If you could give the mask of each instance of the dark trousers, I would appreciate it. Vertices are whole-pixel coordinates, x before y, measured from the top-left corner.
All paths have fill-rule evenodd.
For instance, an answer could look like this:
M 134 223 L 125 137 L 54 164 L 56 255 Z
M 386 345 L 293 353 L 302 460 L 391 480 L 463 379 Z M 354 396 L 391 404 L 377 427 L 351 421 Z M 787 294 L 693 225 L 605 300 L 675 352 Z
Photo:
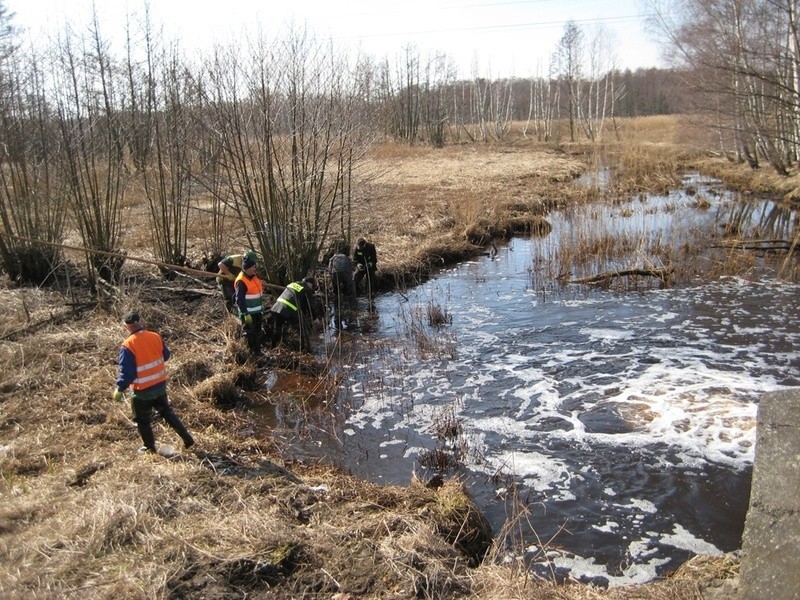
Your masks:
M 288 324 L 294 327 L 298 330 L 300 338 L 300 347 L 301 351 L 310 352 L 309 327 L 311 323 L 304 323 L 303 317 L 295 313 L 292 317 L 287 317 L 280 313 L 271 312 L 271 347 L 276 348 L 281 342 L 283 337 L 284 327 Z
M 356 290 L 360 290 L 362 280 L 366 277 L 366 286 L 368 294 L 371 298 L 374 282 L 376 269 L 360 268 L 356 270 L 354 278 L 354 286 Z
M 262 345 L 263 335 L 263 315 L 260 313 L 251 314 L 252 318 L 251 324 L 243 323 L 243 334 L 251 354 L 256 355 L 260 353 Z
M 132 409 L 137 429 L 145 447 L 154 452 L 156 451 L 155 440 L 151 422 L 151 416 L 153 411 L 159 414 L 164 420 L 182 439 L 186 448 L 194 445 L 194 439 L 171 408 L 166 393 L 153 399 L 145 399 L 138 397 L 134 394 L 131 401 Z
M 356 309 L 356 296 L 355 287 L 352 274 L 348 272 L 346 273 L 334 273 L 331 275 L 333 299 L 335 311 L 335 317 L 334 317 L 336 328 L 341 327 L 343 321 L 347 321 L 350 312 Z
M 236 314 L 237 310 L 235 303 L 235 292 L 233 282 L 226 280 L 219 285 L 223 294 L 224 303 L 227 310 L 232 314 Z

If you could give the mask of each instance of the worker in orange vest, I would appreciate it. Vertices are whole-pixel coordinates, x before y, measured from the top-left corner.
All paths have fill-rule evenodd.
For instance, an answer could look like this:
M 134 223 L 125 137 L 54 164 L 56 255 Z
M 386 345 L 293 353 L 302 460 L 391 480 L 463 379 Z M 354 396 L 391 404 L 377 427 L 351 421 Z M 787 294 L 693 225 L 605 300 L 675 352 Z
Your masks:
M 256 271 L 256 262 L 254 256 L 246 255 L 242 263 L 242 270 L 236 278 L 234 285 L 235 301 L 243 328 L 243 333 L 252 356 L 260 355 L 263 335 L 263 319 L 264 315 L 263 300 L 263 286 Z
M 236 278 L 242 270 L 244 260 L 249 259 L 255 262 L 257 255 L 252 250 L 248 250 L 245 254 L 236 254 L 227 256 L 218 262 L 219 276 L 217 280 L 219 286 L 222 291 L 225 305 L 227 310 L 235 315 L 237 312 L 235 301 L 235 291 L 234 286 Z
M 137 312 L 128 312 L 123 319 L 123 324 L 129 335 L 120 347 L 118 357 L 119 374 L 113 395 L 113 399 L 118 402 L 123 402 L 127 388 L 132 388 L 131 405 L 137 428 L 144 445 L 139 452 L 156 452 L 156 445 L 151 423 L 151 413 L 155 410 L 164 420 L 182 439 L 187 450 L 196 442 L 172 409 L 167 396 L 167 376 L 165 362 L 170 359 L 171 353 L 159 334 L 145 329 Z

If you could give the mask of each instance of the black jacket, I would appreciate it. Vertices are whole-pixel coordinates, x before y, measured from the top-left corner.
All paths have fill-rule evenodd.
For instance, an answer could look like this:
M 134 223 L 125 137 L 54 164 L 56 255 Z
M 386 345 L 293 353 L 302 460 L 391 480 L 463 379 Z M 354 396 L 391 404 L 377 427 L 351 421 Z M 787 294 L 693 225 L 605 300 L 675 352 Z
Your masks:
M 370 242 L 366 242 L 363 246 L 359 247 L 357 246 L 354 251 L 353 259 L 356 265 L 361 264 L 365 267 L 371 270 L 375 270 L 377 265 L 377 254 L 375 245 Z
M 270 311 L 290 320 L 299 320 L 301 315 L 308 317 L 315 318 L 318 316 L 317 303 L 314 292 L 305 282 L 293 282 L 288 285 L 271 308 Z

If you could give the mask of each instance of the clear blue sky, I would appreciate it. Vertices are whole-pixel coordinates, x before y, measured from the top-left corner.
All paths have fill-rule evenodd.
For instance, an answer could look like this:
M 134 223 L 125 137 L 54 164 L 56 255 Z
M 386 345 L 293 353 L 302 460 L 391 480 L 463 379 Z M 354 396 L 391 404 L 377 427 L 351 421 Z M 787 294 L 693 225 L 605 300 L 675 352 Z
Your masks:
M 249 29 L 259 25 L 267 32 L 285 31 L 288 23 L 306 24 L 321 37 L 331 37 L 338 43 L 380 57 L 395 58 L 408 44 L 415 44 L 422 54 L 443 50 L 456 61 L 461 76 L 470 76 L 477 65 L 479 75 L 495 77 L 514 75 L 520 77 L 544 72 L 568 21 L 575 20 L 589 37 L 599 26 L 604 29 L 608 43 L 616 50 L 615 66 L 622 68 L 661 66 L 657 45 L 649 41 L 644 24 L 646 11 L 641 0 L 504 0 L 369 0 L 362 3 L 345 0 L 150 0 L 153 21 L 162 25 L 167 36 L 180 39 L 185 49 L 192 51 L 207 49 L 216 41 L 239 38 Z M 6 0 L 7 7 L 17 14 L 16 23 L 37 37 L 40 31 L 60 27 L 66 18 L 77 24 L 87 23 L 93 0 Z M 126 13 L 141 14 L 144 0 L 95 0 L 102 28 L 109 35 L 116 35 L 124 24 Z

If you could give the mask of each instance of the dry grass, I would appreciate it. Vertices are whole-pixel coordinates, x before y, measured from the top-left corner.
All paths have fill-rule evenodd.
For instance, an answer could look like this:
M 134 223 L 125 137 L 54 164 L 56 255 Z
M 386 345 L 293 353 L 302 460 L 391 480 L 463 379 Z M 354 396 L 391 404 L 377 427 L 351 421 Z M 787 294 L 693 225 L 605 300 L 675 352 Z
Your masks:
M 370 183 L 354 217 L 358 231 L 375 241 L 380 251 L 381 270 L 393 274 L 424 273 L 436 264 L 436 258 L 456 254 L 459 258 L 477 250 L 468 246 L 482 241 L 487 244 L 498 228 L 512 230 L 536 226 L 537 220 L 559 194 L 557 184 L 577 177 L 584 168 L 580 160 L 547 150 L 531 151 L 531 147 L 451 146 L 443 148 L 411 148 L 386 143 L 366 160 L 361 176 Z
M 236 321 L 226 315 L 214 289 L 184 277 L 167 285 L 154 274 L 129 264 L 120 287 L 100 309 L 75 285 L 67 297 L 52 289 L 16 288 L 5 281 L 0 294 L 5 316 L 0 324 L 0 589 L 4 598 L 231 598 L 254 597 L 425 598 L 701 598 L 705 587 L 736 578 L 736 562 L 729 557 L 693 559 L 669 578 L 646 585 L 601 589 L 534 578 L 517 559 L 512 542 L 525 519 L 522 506 L 490 547 L 486 525 L 458 481 L 447 481 L 438 490 L 413 481 L 408 487 L 375 486 L 330 468 L 290 460 L 291 450 L 269 436 L 255 409 L 272 406 L 306 420 L 326 412 L 339 382 L 328 364 L 286 353 L 271 354 L 267 370 L 248 363 Z M 399 286 L 415 283 L 437 268 L 479 251 L 491 236 L 527 228 L 542 235 L 548 231 L 547 212 L 552 208 L 622 193 L 621 189 L 664 185 L 686 164 L 738 174 L 742 186 L 746 175 L 724 161 L 711 164 L 684 141 L 686 125 L 675 118 L 622 123 L 622 141 L 608 144 L 603 155 L 578 144 L 551 148 L 518 138 L 505 143 L 435 149 L 386 144 L 374 149 L 360 173 L 354 235 L 366 235 L 378 244 L 380 270 Z M 123 336 L 118 316 L 133 306 L 141 309 L 150 325 L 166 336 L 172 350 L 170 396 L 177 412 L 198 440 L 198 450 L 172 459 L 135 454 L 140 441 L 126 409 L 110 402 L 117 348 Z M 446 307 L 430 304 L 407 314 L 409 334 L 423 352 L 447 353 L 455 342 L 448 337 Z M 574 178 L 600 160 L 623 167 L 611 192 L 576 184 Z M 444 437 L 468 451 L 468 441 L 451 415 L 443 414 L 437 423 Z M 148 256 L 146 227 L 128 227 L 125 247 L 134 255 Z M 583 252 L 617 253 L 620 240 L 586 237 Z M 207 223 L 193 223 L 192 260 L 206 251 Z M 162 423 L 155 424 L 157 441 L 174 446 L 178 440 Z M 140 220 L 146 215 L 140 198 L 130 195 L 130 212 Z M 468 566 L 489 548 L 488 560 L 476 568 Z M 265 387 L 267 372 L 278 374 L 275 385 Z M 747 268 L 746 258 L 729 253 L 730 259 Z M 748 186 L 768 186 L 767 182 L 751 177 Z M 231 248 L 238 250 L 239 238 L 231 232 Z M 345 351 L 329 365 L 350 360 Z

